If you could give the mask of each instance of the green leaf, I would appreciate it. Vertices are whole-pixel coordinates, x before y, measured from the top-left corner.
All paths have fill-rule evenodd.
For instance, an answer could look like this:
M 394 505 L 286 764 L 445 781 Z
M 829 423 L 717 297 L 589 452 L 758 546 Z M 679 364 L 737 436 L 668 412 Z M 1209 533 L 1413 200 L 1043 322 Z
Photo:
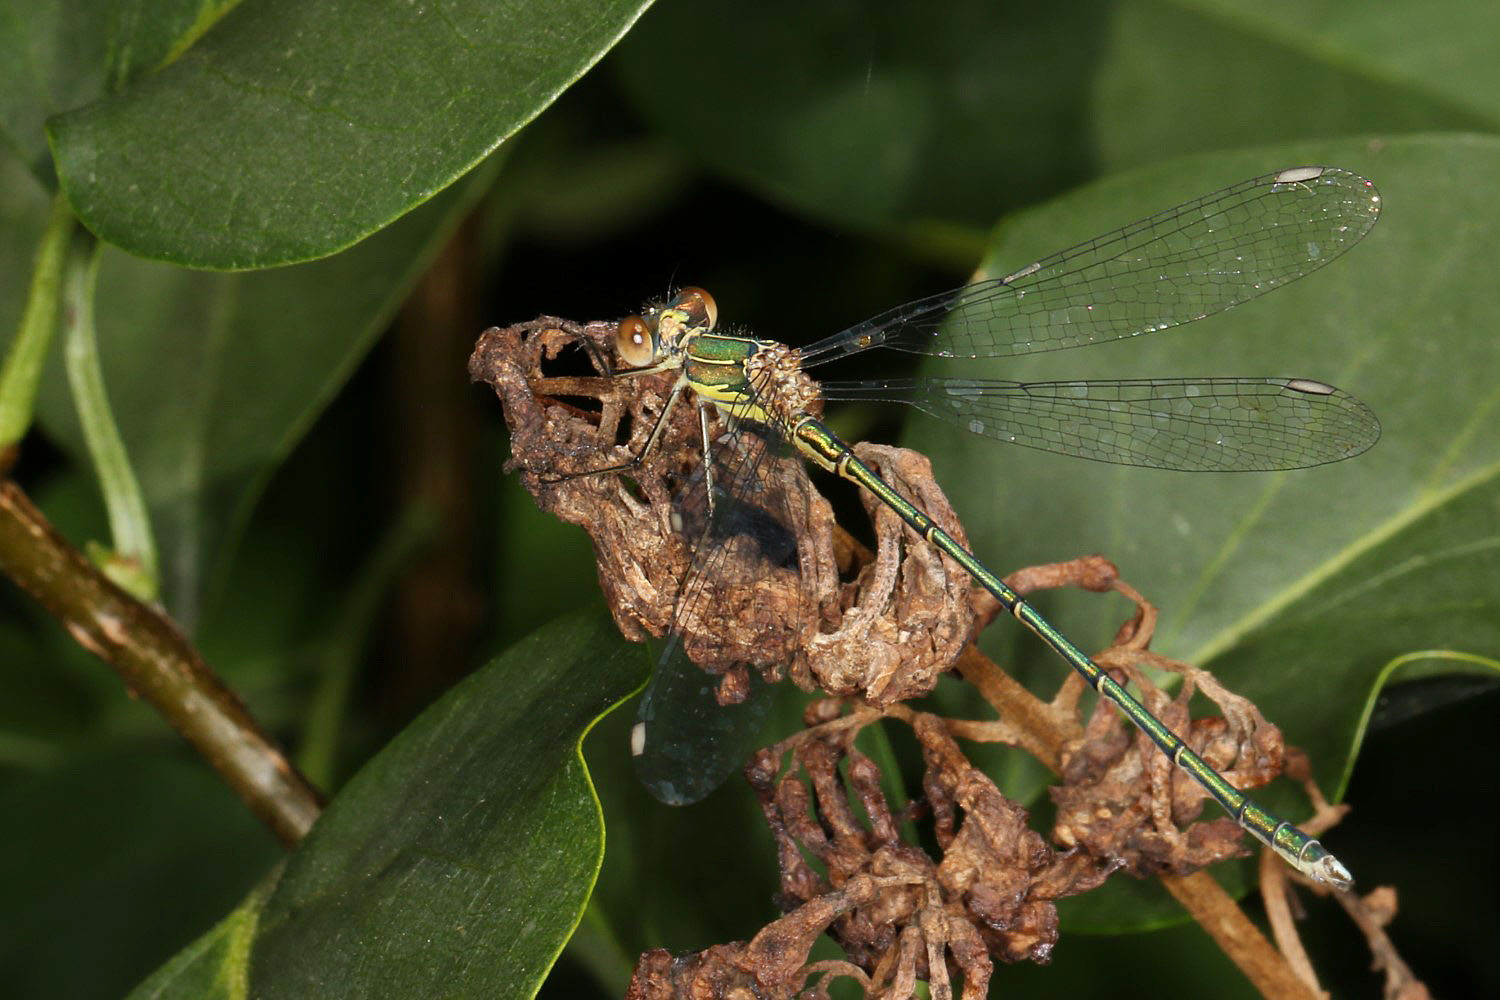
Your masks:
M 15 0 L 0 0 L 0 138 L 44 186 L 53 186 L 54 176 L 43 124 L 47 116 L 90 102 L 148 69 L 163 62 L 208 27 L 234 0 L 53 0 L 26 3 Z
M 1319 764 L 1319 774 L 1338 796 L 1344 793 L 1372 706 L 1394 670 L 1419 657 L 1427 671 L 1468 672 L 1487 657 L 1493 671 L 1500 663 L 1500 534 L 1500 464 L 1456 488 L 1430 497 L 1412 497 L 1409 511 L 1370 532 L 1372 537 L 1326 578 L 1296 596 L 1296 601 L 1230 643 L 1211 665 L 1218 676 L 1238 678 L 1236 689 L 1260 704 L 1277 704 L 1276 719 Z M 1291 697 L 1281 677 L 1285 670 L 1303 678 L 1316 678 L 1317 689 L 1341 692 L 1338 698 Z M 1265 664 L 1285 665 L 1285 669 L 1264 669 Z
M 96 313 L 104 375 L 116 422 L 140 481 L 156 534 L 165 599 L 178 621 L 191 625 L 198 619 L 205 588 L 213 582 L 265 480 L 352 373 L 437 248 L 489 182 L 498 163 L 494 163 L 353 250 L 309 265 L 242 275 L 196 273 L 107 251 L 100 270 Z M 84 454 L 72 401 L 56 367 L 43 385 L 39 408 L 46 428 L 77 456 Z
M 1382 191 L 1385 215 L 1370 236 L 1339 260 L 1295 285 L 1184 329 L 1073 351 L 968 366 L 976 373 L 1015 379 L 1269 374 L 1312 377 L 1339 385 L 1369 402 L 1384 423 L 1384 437 L 1370 453 L 1337 465 L 1280 474 L 1181 474 L 1073 461 L 1023 448 L 1003 448 L 914 419 L 909 443 L 930 454 L 980 556 L 1000 571 L 1100 551 L 1162 612 L 1154 649 L 1206 667 L 1282 726 L 1289 742 L 1308 748 L 1323 787 L 1340 787 L 1355 754 L 1365 705 L 1389 662 L 1415 651 L 1434 650 L 1491 658 L 1500 654 L 1496 579 L 1500 579 L 1500 426 L 1490 326 L 1500 302 L 1486 259 L 1500 229 L 1489 194 L 1500 181 L 1500 141 L 1470 138 L 1419 138 L 1311 144 L 1178 161 L 1153 171 L 1122 175 L 1013 219 L 1000 232 L 985 270 L 1005 274 L 1046 253 L 1258 172 L 1305 163 L 1335 163 L 1371 176 Z M 1039 597 L 1039 608 L 1086 648 L 1102 648 L 1129 609 L 1122 599 L 1067 593 Z M 1062 680 L 1064 668 L 1017 629 L 996 626 L 985 637 L 1004 665 L 1048 691 Z M 1113 930 L 1155 919 L 1121 904 Z M 1305 816 L 1305 805 L 1271 795 L 1268 802 Z
M 49 131 L 63 187 L 85 224 L 102 238 L 140 256 L 217 269 L 255 268 L 308 260 L 342 250 L 393 221 L 453 183 L 547 106 L 612 46 L 647 6 L 640 0 L 506 4 L 469 0 L 432 5 L 376 0 L 353 4 L 309 4 L 286 0 L 242 2 L 175 62 L 109 96 L 50 120 Z
M 639 649 L 623 643 L 607 618 L 574 614 L 541 630 L 453 689 L 407 728 L 347 784 L 291 858 L 261 917 L 251 960 L 251 991 L 256 998 L 466 996 L 531 995 L 581 918 L 603 855 L 603 830 L 599 806 L 580 754 L 580 740 L 597 719 L 643 683 L 647 664 Z
M 1375 130 L 1495 127 L 1500 121 L 1500 81 L 1490 42 L 1500 28 L 1500 8 L 1452 0 L 1433 6 L 1221 2 L 1017 5 L 968 0 L 945 4 L 940 16 L 927 6 L 895 2 L 854 4 L 842 1 L 743 3 L 667 0 L 620 47 L 620 64 L 627 89 L 647 119 L 713 168 L 768 198 L 814 217 L 866 230 L 902 232 L 914 225 L 931 238 L 950 225 L 977 226 L 1092 177 L 1190 152 Z M 712 51 L 715 70 L 681 85 L 681 62 L 664 53 Z M 1472 30 L 1455 36 L 1448 15 Z M 1440 94 L 1428 86 L 1434 72 L 1444 82 Z

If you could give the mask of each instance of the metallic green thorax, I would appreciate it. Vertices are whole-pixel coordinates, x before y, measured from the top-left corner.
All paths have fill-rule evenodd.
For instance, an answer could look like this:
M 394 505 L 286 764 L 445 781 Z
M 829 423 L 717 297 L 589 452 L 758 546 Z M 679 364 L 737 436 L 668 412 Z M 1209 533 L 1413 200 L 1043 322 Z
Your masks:
M 759 347 L 758 342 L 749 338 L 703 333 L 688 340 L 684 347 L 683 375 L 694 392 L 701 397 L 716 403 L 731 405 L 747 401 L 750 397 L 744 366 L 745 362 Z
M 949 556 L 1086 679 L 1090 685 L 1150 737 L 1174 763 L 1192 776 L 1241 826 L 1302 873 L 1344 889 L 1353 884 L 1351 875 L 1318 841 L 1255 803 L 1233 786 L 1119 684 L 967 550 L 857 458 L 849 447 L 810 412 L 805 388 L 786 392 L 757 368 L 755 375 L 746 374 L 759 356 L 778 351 L 795 362 L 796 353 L 775 342 L 710 333 L 705 326 L 683 331 L 675 353 L 682 367 L 682 385 L 733 416 L 768 423 L 782 430 L 806 459 L 866 489 L 897 513 L 915 532 Z M 794 377 L 807 387 L 816 385 L 798 370 Z M 752 384 L 766 388 L 752 391 Z

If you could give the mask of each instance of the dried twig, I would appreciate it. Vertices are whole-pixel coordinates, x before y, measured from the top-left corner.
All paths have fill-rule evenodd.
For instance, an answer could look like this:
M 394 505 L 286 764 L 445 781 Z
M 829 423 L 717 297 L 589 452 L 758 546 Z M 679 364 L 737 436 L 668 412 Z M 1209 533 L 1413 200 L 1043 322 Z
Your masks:
M 284 844 L 292 845 L 306 833 L 322 808 L 317 794 L 227 687 L 210 671 L 198 653 L 165 614 L 123 592 L 57 532 L 14 482 L 0 483 L 0 568 L 58 619 L 78 643 L 116 669 L 132 693 L 147 699 L 198 751 Z

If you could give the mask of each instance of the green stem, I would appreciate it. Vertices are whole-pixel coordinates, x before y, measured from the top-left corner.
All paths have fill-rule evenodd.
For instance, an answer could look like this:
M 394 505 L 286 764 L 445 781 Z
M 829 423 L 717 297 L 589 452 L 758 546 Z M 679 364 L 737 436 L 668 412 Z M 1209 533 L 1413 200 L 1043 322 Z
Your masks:
M 64 196 L 59 192 L 53 199 L 50 215 L 36 254 L 31 283 L 21 321 L 0 373 L 0 452 L 8 452 L 17 446 L 32 422 L 37 389 L 57 320 L 63 265 L 76 221 Z
M 115 552 L 122 563 L 103 567 L 116 582 L 144 600 L 154 599 L 158 580 L 157 554 L 145 503 L 109 406 L 95 334 L 93 304 L 101 249 L 95 237 L 80 229 L 69 250 L 65 270 L 64 293 L 67 333 L 65 344 L 66 371 L 88 450 L 96 471 L 107 510 Z

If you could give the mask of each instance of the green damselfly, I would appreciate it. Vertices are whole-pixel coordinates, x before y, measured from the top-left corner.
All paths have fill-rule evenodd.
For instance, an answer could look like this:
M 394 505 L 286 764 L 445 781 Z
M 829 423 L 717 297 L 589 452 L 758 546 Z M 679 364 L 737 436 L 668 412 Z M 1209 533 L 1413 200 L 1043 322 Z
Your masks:
M 1178 470 L 1251 471 L 1303 468 L 1348 458 L 1372 447 L 1380 424 L 1363 402 L 1315 379 L 1226 377 L 1017 383 L 969 378 L 920 377 L 854 382 L 814 382 L 805 370 L 876 347 L 949 358 L 1005 357 L 1075 347 L 1157 331 L 1208 317 L 1304 276 L 1338 256 L 1365 235 L 1377 220 L 1381 201 L 1371 181 L 1338 167 L 1297 167 L 1257 177 L 1138 221 L 999 277 L 904 304 L 797 351 L 773 341 L 717 332 L 717 305 L 702 289 L 686 288 L 669 302 L 620 322 L 616 346 L 628 368 L 617 377 L 676 371 L 678 378 L 644 447 L 629 463 L 597 472 L 624 472 L 638 465 L 657 442 L 674 404 L 689 390 L 701 408 L 708 514 L 689 574 L 678 593 L 672 626 L 632 737 L 638 772 L 657 798 L 674 803 L 694 802 L 718 785 L 742 758 L 761 716 L 754 710 L 721 708 L 712 697 L 713 683 L 687 657 L 682 631 L 707 589 L 702 583 L 731 563 L 724 541 L 744 514 L 761 463 L 779 445 L 870 492 L 993 595 L 1206 790 L 1245 829 L 1306 875 L 1344 888 L 1352 882 L 1346 869 L 1312 837 L 1249 800 L 958 542 L 860 460 L 819 418 L 824 399 L 903 402 L 982 436 L 1095 460 Z M 732 430 L 717 447 L 710 440 L 708 418 L 716 409 Z

